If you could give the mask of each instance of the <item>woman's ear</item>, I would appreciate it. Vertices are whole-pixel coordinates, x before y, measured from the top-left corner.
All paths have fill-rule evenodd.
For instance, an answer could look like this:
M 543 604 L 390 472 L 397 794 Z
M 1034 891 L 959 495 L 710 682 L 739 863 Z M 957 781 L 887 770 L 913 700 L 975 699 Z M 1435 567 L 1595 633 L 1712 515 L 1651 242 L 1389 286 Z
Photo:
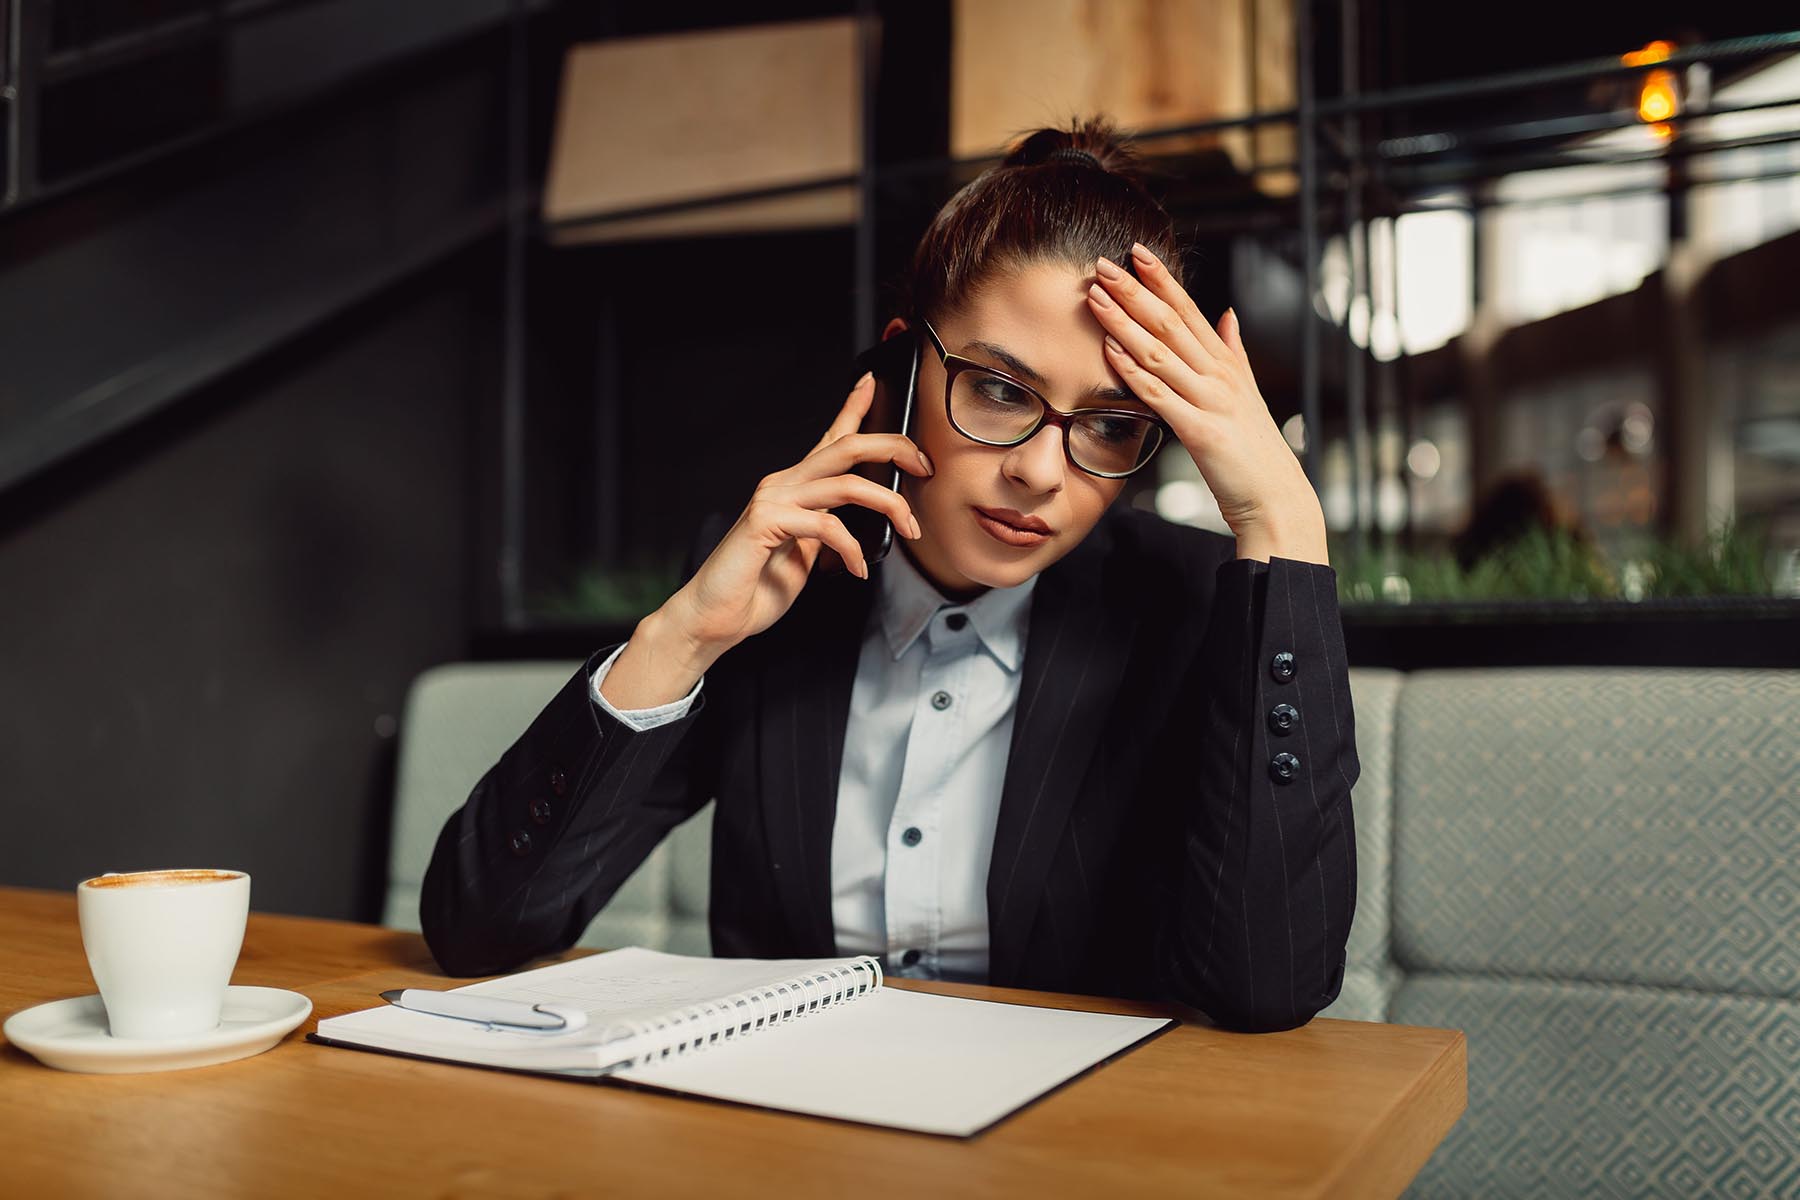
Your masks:
M 906 321 L 898 316 L 890 319 L 883 331 L 881 340 L 885 341 L 905 331 L 908 327 Z

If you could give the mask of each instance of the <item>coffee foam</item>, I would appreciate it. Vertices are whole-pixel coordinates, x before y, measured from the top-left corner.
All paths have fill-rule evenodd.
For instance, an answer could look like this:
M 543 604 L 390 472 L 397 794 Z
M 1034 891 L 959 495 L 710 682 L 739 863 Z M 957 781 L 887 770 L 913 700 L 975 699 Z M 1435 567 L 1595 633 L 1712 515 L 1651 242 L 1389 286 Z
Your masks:
M 97 889 L 119 889 L 150 886 L 184 886 L 224 882 L 244 877 L 242 872 L 210 869 L 172 869 L 102 875 L 84 881 L 78 886 Z

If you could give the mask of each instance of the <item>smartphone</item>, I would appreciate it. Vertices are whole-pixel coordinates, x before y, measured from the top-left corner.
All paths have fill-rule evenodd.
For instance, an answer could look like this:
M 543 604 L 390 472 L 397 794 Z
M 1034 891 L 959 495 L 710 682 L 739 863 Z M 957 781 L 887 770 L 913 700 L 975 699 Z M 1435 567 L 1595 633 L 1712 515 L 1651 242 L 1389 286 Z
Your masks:
M 852 383 L 867 371 L 874 376 L 874 395 L 858 432 L 912 434 L 922 345 L 916 333 L 909 328 L 856 355 Z M 888 515 L 859 504 L 847 504 L 832 510 L 859 542 L 866 562 L 872 566 L 886 556 L 893 543 L 894 532 Z M 859 463 L 851 470 L 898 494 L 903 471 L 895 463 L 887 462 Z

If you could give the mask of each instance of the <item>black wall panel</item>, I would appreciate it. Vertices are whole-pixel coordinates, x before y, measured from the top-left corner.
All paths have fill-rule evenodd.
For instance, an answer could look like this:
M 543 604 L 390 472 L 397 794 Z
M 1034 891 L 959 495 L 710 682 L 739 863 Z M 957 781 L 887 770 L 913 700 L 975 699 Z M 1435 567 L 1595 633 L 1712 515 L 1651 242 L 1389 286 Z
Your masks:
M 472 484 L 480 409 L 497 395 L 497 255 L 479 249 L 364 307 L 164 416 L 6 495 L 0 519 L 0 701 L 0 883 L 66 888 L 99 871 L 192 864 L 249 870 L 257 909 L 373 919 L 384 867 L 393 727 L 409 680 L 427 665 L 464 656 L 473 598 Z

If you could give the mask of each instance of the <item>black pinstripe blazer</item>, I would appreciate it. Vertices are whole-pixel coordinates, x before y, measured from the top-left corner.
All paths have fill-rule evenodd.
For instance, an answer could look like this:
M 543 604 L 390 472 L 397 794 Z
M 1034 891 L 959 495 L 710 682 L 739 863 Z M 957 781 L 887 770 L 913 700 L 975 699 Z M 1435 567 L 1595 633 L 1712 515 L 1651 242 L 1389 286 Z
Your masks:
M 1233 1029 L 1281 1029 L 1303 1023 L 1338 995 L 1356 887 L 1350 790 L 1360 772 L 1333 568 L 1284 559 L 1237 560 L 1232 537 L 1172 524 L 1143 510 L 1113 508 L 1078 547 L 1043 573 L 1032 599 L 1023 672 L 989 873 L 990 982 L 1002 985 L 1184 1001 Z M 836 954 L 830 892 L 830 842 L 850 695 L 873 584 L 845 575 L 815 577 L 780 622 L 715 663 L 692 710 L 677 722 L 635 733 L 591 701 L 588 677 L 610 646 L 581 668 L 480 782 L 440 835 L 423 886 L 421 919 L 432 953 L 450 974 L 495 973 L 568 946 L 669 829 L 714 801 L 710 921 L 715 955 L 817 958 Z

